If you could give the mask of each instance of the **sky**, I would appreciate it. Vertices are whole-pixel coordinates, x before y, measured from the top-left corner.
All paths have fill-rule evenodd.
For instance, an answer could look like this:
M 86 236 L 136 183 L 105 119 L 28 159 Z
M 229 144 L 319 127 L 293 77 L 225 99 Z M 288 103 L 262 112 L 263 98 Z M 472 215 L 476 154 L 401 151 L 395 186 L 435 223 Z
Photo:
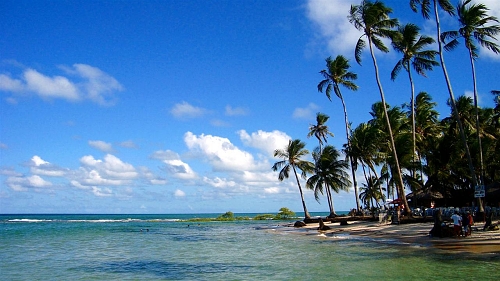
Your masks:
M 346 20 L 350 6 L 361 1 L 278 0 L 274 1 L 255 0 L 111 1 L 48 1 L 0 0 L 0 170 L 0 213 L 153 213 L 157 214 L 247 212 L 276 212 L 283 206 L 297 212 L 302 211 L 299 190 L 293 177 L 280 182 L 271 168 L 278 159 L 273 157 L 273 150 L 285 148 L 290 139 L 302 139 L 311 152 L 317 145 L 317 139 L 306 137 L 318 111 L 329 115 L 328 127 L 334 135 L 327 142 L 339 149 L 346 142 L 342 105 L 334 96 L 331 103 L 317 88 L 327 57 L 341 54 L 350 60 L 351 70 L 358 74 L 358 92 L 342 89 L 352 127 L 370 119 L 371 104 L 380 101 L 371 58 L 365 50 L 361 66 L 354 61 L 354 47 L 361 34 Z M 391 106 L 399 106 L 410 101 L 409 83 L 404 72 L 393 82 L 389 74 L 401 55 L 392 50 L 386 54 L 376 52 L 386 99 Z M 490 90 L 500 89 L 498 75 L 500 56 L 481 49 L 476 65 L 480 107 L 494 107 Z M 468 56 L 463 43 L 457 50 L 444 54 L 455 96 L 471 95 L 473 89 Z M 415 91 L 427 91 L 436 103 L 442 118 L 449 115 L 448 96 L 442 70 L 437 68 L 425 77 L 415 77 Z M 392 15 L 402 23 L 412 22 L 419 25 L 423 34 L 435 37 L 435 23 L 410 10 L 408 1 L 386 0 L 385 4 L 393 9 Z M 336 211 L 344 211 L 356 207 L 352 186 L 350 191 L 333 195 Z M 308 211 L 328 212 L 326 197 L 316 202 L 312 191 L 304 190 Z M 455 19 L 442 14 L 443 30 L 458 29 Z M 500 18 L 500 1 L 483 0 L 493 14 Z

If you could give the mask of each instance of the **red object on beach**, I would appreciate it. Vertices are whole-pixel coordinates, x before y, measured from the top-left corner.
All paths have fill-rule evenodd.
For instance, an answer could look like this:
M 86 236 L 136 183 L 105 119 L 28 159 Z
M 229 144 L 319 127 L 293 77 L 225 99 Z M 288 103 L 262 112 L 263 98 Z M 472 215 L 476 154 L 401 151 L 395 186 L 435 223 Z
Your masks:
M 388 203 L 391 204 L 397 205 L 402 204 L 402 200 L 399 198 L 395 199 L 392 201 Z

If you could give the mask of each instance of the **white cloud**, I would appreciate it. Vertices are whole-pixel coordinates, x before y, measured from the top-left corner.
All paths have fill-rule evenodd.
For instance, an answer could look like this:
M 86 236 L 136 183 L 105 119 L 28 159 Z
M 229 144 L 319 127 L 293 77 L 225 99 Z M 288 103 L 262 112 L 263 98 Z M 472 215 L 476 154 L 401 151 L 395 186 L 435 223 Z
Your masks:
M 37 175 L 31 175 L 33 176 L 25 177 L 11 177 L 7 178 L 6 182 L 7 186 L 8 186 L 15 191 L 26 191 L 31 188 L 33 188 L 37 189 L 51 187 L 52 183 L 45 180 L 39 176 Z
M 7 145 L 4 143 L 0 142 L 0 149 L 8 149 L 8 145 Z
M 357 5 L 361 1 L 347 0 L 338 1 L 324 0 L 308 0 L 306 6 L 307 17 L 318 27 L 319 36 L 327 40 L 329 51 L 336 54 L 342 54 L 348 56 L 352 56 L 354 53 L 354 47 L 361 34 L 348 20 L 347 15 L 349 14 L 350 6 L 353 4 Z
M 44 160 L 40 157 L 36 155 L 34 156 L 33 156 L 29 164 L 31 173 L 35 175 L 39 175 L 55 177 L 62 177 L 66 175 L 68 171 L 67 169 L 64 169 L 56 166 Z
M 83 88 L 87 98 L 99 104 L 104 105 L 109 105 L 114 103 L 112 94 L 116 91 L 122 91 L 123 87 L 116 79 L 99 69 L 99 68 L 84 64 L 74 64 L 72 69 L 70 68 L 64 67 L 69 73 L 73 73 L 80 77 L 85 79 L 82 83 L 82 88 Z
M 25 68 L 19 79 L 13 78 L 5 74 L 0 74 L 0 90 L 17 94 L 25 92 L 33 93 L 44 99 L 62 99 L 73 102 L 87 99 L 92 101 L 101 105 L 110 105 L 114 103 L 114 93 L 123 90 L 123 86 L 114 78 L 96 67 L 84 64 L 75 64 L 71 67 L 63 66 L 59 67 L 64 70 L 67 74 L 75 76 L 77 80 L 58 75 L 49 76 L 31 68 Z M 17 102 L 16 98 L 10 97 L 8 101 Z
M 42 74 L 32 69 L 27 69 L 24 73 L 23 77 L 26 83 L 26 87 L 31 91 L 35 92 L 40 96 L 44 98 L 61 98 L 72 101 L 75 101 L 80 99 L 78 92 L 77 87 L 65 77 L 59 76 L 49 77 Z
M 175 189 L 174 196 L 178 198 L 183 197 L 187 196 L 186 195 L 185 192 L 179 189 L 177 189 L 176 191 Z
M 243 171 L 269 169 L 268 163 L 266 162 L 259 163 L 254 159 L 253 155 L 240 149 L 232 144 L 229 139 L 210 135 L 203 135 L 197 136 L 188 131 L 184 137 L 184 141 L 190 150 L 198 154 L 209 162 L 214 171 Z
M 98 141 L 94 141 L 90 140 L 92 141 L 88 141 L 88 144 L 92 147 L 104 152 L 113 152 L 113 149 L 112 144 L 104 142 L 105 141 L 96 140 Z
M 119 144 L 121 147 L 128 148 L 138 148 L 138 146 L 131 140 L 127 140 L 129 141 L 124 141 Z
M 319 108 L 320 107 L 313 103 L 309 103 L 306 108 L 296 108 L 293 113 L 293 117 L 299 119 L 314 119 L 317 111 Z
M 14 79 L 4 74 L 0 74 L 0 90 L 11 92 L 20 92 L 24 90 L 24 86 L 22 81 L 18 79 Z
M 188 180 L 189 179 L 193 179 L 198 178 L 196 174 L 187 163 L 183 162 L 178 154 L 172 151 L 168 150 L 163 151 L 159 150 L 161 151 L 156 151 L 149 157 L 160 160 L 165 164 L 165 169 L 168 173 L 177 178 Z
M 194 118 L 203 116 L 206 112 L 206 110 L 202 108 L 198 107 L 196 107 L 184 101 L 181 103 L 175 104 L 171 111 L 170 111 L 173 116 L 177 118 Z
M 248 114 L 248 110 L 246 108 L 238 107 L 233 108 L 232 106 L 228 105 L 226 105 L 225 110 L 225 114 L 228 116 L 241 116 L 246 115 Z
M 267 187 L 269 188 L 264 188 L 264 193 L 269 194 L 278 194 L 280 193 L 280 189 L 277 187 Z
M 139 174 L 132 165 L 124 162 L 115 156 L 108 153 L 104 158 L 104 160 L 98 160 L 91 156 L 85 156 L 80 159 L 80 163 L 84 166 L 79 169 L 76 179 L 79 183 L 85 186 L 108 185 L 116 186 L 130 184 L 132 180 L 137 178 Z
M 109 197 L 113 195 L 113 193 L 111 189 L 109 188 L 101 188 L 94 186 L 92 188 L 92 192 L 95 196 L 102 197 Z
M 227 188 L 234 187 L 236 186 L 236 182 L 235 181 L 217 177 L 213 178 L 204 177 L 202 181 L 216 188 L 224 189 Z
M 280 149 L 286 146 L 291 138 L 290 136 L 283 132 L 275 130 L 271 132 L 268 132 L 260 130 L 253 132 L 250 136 L 245 130 L 241 130 L 237 132 L 245 145 L 252 147 L 257 148 L 264 152 L 267 157 L 272 157 L 275 149 Z

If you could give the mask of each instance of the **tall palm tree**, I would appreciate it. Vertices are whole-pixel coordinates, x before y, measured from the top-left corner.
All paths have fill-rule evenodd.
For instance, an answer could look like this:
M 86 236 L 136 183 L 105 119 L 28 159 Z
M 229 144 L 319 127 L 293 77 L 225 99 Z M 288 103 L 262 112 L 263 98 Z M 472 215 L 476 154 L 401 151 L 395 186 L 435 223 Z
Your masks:
M 453 6 L 449 0 L 410 0 L 410 7 L 414 12 L 418 12 L 418 6 L 420 6 L 422 15 L 424 18 L 429 19 L 431 11 L 431 5 L 432 3 L 433 12 L 435 17 L 437 32 L 438 51 L 440 59 L 441 66 L 447 86 L 450 97 L 450 102 L 454 116 L 458 125 L 461 139 L 466 152 L 467 162 L 474 186 L 477 186 L 477 180 L 470 152 L 468 146 L 467 141 L 459 115 L 457 108 L 453 91 L 445 64 L 441 36 L 441 27 L 438 9 L 438 6 L 450 15 L 455 15 L 455 11 Z M 484 208 L 481 200 L 478 200 L 480 212 L 484 212 Z
M 468 0 L 459 2 L 456 8 L 460 28 L 456 31 L 443 32 L 441 36 L 442 40 L 452 39 L 444 46 L 445 50 L 452 50 L 459 44 L 458 40 L 460 37 L 464 39 L 466 48 L 468 49 L 472 72 L 473 87 L 474 95 L 475 116 L 477 137 L 479 147 L 480 173 L 479 183 L 484 185 L 484 166 L 480 130 L 479 115 L 477 101 L 478 101 L 477 92 L 476 76 L 474 60 L 478 57 L 477 47 L 474 43 L 475 39 L 478 43 L 497 54 L 500 53 L 500 47 L 493 41 L 496 34 L 500 33 L 500 26 L 495 24 L 488 25 L 493 22 L 498 22 L 497 17 L 487 15 L 488 8 L 483 4 L 470 4 L 472 0 Z
M 351 183 L 348 175 L 345 171 L 349 165 L 346 160 L 339 159 L 340 154 L 332 145 L 327 145 L 318 155 L 316 163 L 315 172 L 307 181 L 307 187 L 315 191 L 315 197 L 318 202 L 319 198 L 319 193 L 323 193 L 323 187 L 326 187 L 327 191 L 331 190 L 337 193 L 342 190 L 347 191 Z M 336 214 L 332 204 L 330 204 L 330 213 L 329 217 L 335 217 Z
M 424 49 L 435 42 L 433 38 L 426 36 L 419 36 L 420 28 L 414 24 L 410 23 L 398 28 L 400 36 L 396 36 L 395 40 L 392 41 L 393 48 L 398 52 L 403 54 L 403 56 L 397 63 L 391 73 L 391 79 L 394 80 L 402 68 L 404 68 L 408 74 L 411 90 L 411 103 L 410 107 L 412 126 L 413 154 L 413 162 L 415 162 L 416 152 L 416 140 L 415 117 L 415 92 L 411 69 L 413 68 L 419 75 L 425 76 L 425 70 L 432 70 L 433 66 L 440 65 L 434 60 L 437 51 Z M 412 173 L 413 177 L 415 173 L 413 169 Z
M 326 68 L 319 73 L 325 78 L 318 85 L 318 91 L 322 93 L 324 89 L 327 97 L 331 102 L 331 94 L 332 88 L 336 95 L 341 101 L 343 107 L 345 126 L 347 145 L 347 150 L 349 150 L 351 146 L 350 141 L 350 131 L 347 113 L 346 105 L 340 90 L 339 85 L 341 85 L 349 89 L 354 91 L 358 89 L 358 86 L 352 81 L 357 79 L 357 75 L 349 70 L 350 67 L 349 62 L 346 58 L 339 54 L 334 60 L 329 56 L 326 60 Z M 348 156 L 350 161 L 353 182 L 355 194 L 357 211 L 359 212 L 360 208 L 355 170 L 355 165 L 351 156 Z
M 352 5 L 350 11 L 348 18 L 350 22 L 359 30 L 363 33 L 357 42 L 355 50 L 355 57 L 358 64 L 361 64 L 361 55 L 366 43 L 363 39 L 364 36 L 368 41 L 368 45 L 374 66 L 376 79 L 382 102 L 385 106 L 385 97 L 379 75 L 378 67 L 373 48 L 373 46 L 383 52 L 388 52 L 389 50 L 380 39 L 385 38 L 393 38 L 397 34 L 391 29 L 399 25 L 397 19 L 392 19 L 388 16 L 393 10 L 385 6 L 382 2 L 378 1 L 373 2 L 364 0 L 360 5 Z M 393 156 L 397 175 L 397 180 L 396 184 L 405 208 L 411 213 L 405 194 L 403 181 L 395 144 L 389 119 L 386 107 L 383 106 Z
M 308 138 L 314 135 L 318 139 L 319 145 L 319 151 L 315 151 L 313 154 L 313 158 L 315 159 L 315 167 L 317 170 L 318 158 L 321 154 L 323 145 L 323 141 L 327 144 L 327 136 L 332 136 L 333 138 L 333 133 L 330 132 L 326 123 L 330 117 L 323 113 L 318 112 L 316 118 L 316 125 L 310 125 L 309 129 Z M 326 191 L 328 203 L 332 214 L 334 214 L 333 207 L 333 201 L 330 190 L 327 187 Z M 320 187 L 322 194 L 322 187 Z M 315 198 L 318 200 L 318 197 Z
M 272 170 L 276 171 L 280 170 L 278 178 L 281 181 L 289 177 L 290 171 L 291 169 L 295 176 L 298 186 L 302 202 L 305 218 L 308 219 L 311 217 L 308 211 L 306 206 L 302 189 L 299 178 L 297 173 L 297 169 L 300 169 L 302 178 L 306 179 L 306 173 L 313 170 L 314 166 L 311 162 L 300 159 L 310 153 L 305 147 L 305 143 L 298 139 L 290 140 L 287 146 L 283 149 L 276 149 L 274 152 L 274 157 L 278 157 L 284 159 L 277 162 L 272 166 Z

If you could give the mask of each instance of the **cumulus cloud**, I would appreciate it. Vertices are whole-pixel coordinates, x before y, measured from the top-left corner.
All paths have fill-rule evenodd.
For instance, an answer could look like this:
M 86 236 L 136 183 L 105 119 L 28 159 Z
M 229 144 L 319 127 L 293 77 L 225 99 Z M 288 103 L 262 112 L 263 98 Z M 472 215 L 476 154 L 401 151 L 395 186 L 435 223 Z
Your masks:
M 174 117 L 183 119 L 184 118 L 194 118 L 203 116 L 207 111 L 205 109 L 198 107 L 196 107 L 184 101 L 181 103 L 175 104 L 171 110 L 170 111 L 170 112 Z
M 237 132 L 245 145 L 256 148 L 264 152 L 266 156 L 272 157 L 275 149 L 280 149 L 286 146 L 291 138 L 290 136 L 283 132 L 275 130 L 270 132 L 259 130 L 250 134 L 248 134 L 245 130 L 241 130 Z
M 174 196 L 178 198 L 183 197 L 187 196 L 186 195 L 185 192 L 179 189 L 177 189 L 176 191 L 175 189 Z
M 95 141 L 91 140 L 87 143 L 92 147 L 104 152 L 113 152 L 113 149 L 112 144 L 104 142 L 104 141 L 97 140 Z
M 134 167 L 130 164 L 122 161 L 114 155 L 107 154 L 103 160 L 95 159 L 92 155 L 85 156 L 80 159 L 82 166 L 79 170 L 77 182 L 84 186 L 102 186 L 107 185 L 116 186 L 130 184 L 132 180 L 138 178 L 138 173 Z
M 15 191 L 26 191 L 29 189 L 38 189 L 50 187 L 52 186 L 52 183 L 45 180 L 41 177 L 37 175 L 33 175 L 31 176 L 25 177 L 21 176 L 17 177 L 16 176 L 7 178 L 6 182 L 7 186 L 8 186 Z
M 61 177 L 65 176 L 68 172 L 68 170 L 56 166 L 44 160 L 40 157 L 36 155 L 31 158 L 31 159 L 28 165 L 29 166 L 30 166 L 31 173 L 35 175 L 39 175 L 55 177 Z
M 309 103 L 305 108 L 296 108 L 293 113 L 293 117 L 299 119 L 314 119 L 316 113 L 319 108 L 320 107 L 313 103 Z
M 184 140 L 189 149 L 193 152 L 198 154 L 209 162 L 214 171 L 241 171 L 256 170 L 269 169 L 268 163 L 264 162 L 258 162 L 254 159 L 253 155 L 248 152 L 241 150 L 231 143 L 230 139 L 209 135 L 203 135 L 197 136 L 190 132 L 187 132 L 184 136 Z
M 227 180 L 229 179 L 217 177 L 213 178 L 204 177 L 203 180 L 203 181 L 213 187 L 222 189 L 234 187 L 236 186 L 236 182 L 232 180 Z
M 328 45 L 328 49 L 331 53 L 342 54 L 347 56 L 353 54 L 353 45 L 354 47 L 361 34 L 348 20 L 347 16 L 352 4 L 357 5 L 361 1 L 349 0 L 338 1 L 322 0 L 308 0 L 306 4 L 306 12 L 307 16 L 317 27 L 321 40 L 326 40 Z
M 59 67 L 67 74 L 74 77 L 74 79 L 60 75 L 50 76 L 31 68 L 25 68 L 19 78 L 14 78 L 7 74 L 0 74 L 0 90 L 17 94 L 22 93 L 32 93 L 44 99 L 62 99 L 74 102 L 86 99 L 90 100 L 101 105 L 110 105 L 114 103 L 114 93 L 123 90 L 123 86 L 113 77 L 96 67 L 84 64 L 75 64 L 71 67 L 63 66 Z M 16 103 L 15 98 L 10 97 L 11 103 Z
M 191 168 L 187 163 L 183 162 L 178 154 L 172 151 L 168 150 L 163 151 L 155 151 L 150 157 L 154 159 L 161 160 L 165 165 L 165 169 L 168 173 L 177 178 L 186 180 L 193 179 L 197 178 L 197 175 Z

